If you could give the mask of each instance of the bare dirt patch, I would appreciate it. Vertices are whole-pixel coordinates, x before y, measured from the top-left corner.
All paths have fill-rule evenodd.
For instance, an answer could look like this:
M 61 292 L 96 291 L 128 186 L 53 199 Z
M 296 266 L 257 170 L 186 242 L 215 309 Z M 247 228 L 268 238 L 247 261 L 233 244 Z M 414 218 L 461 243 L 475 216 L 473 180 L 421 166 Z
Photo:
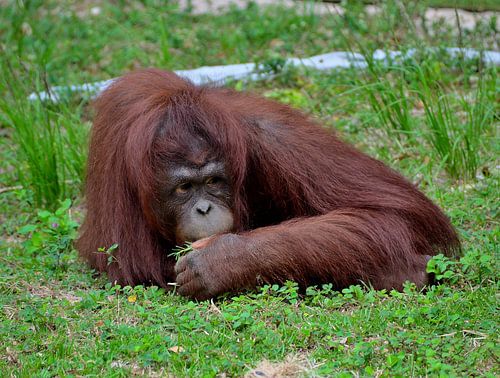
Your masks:
M 262 378 L 292 378 L 302 376 L 308 371 L 314 369 L 313 364 L 302 355 L 288 355 L 283 362 L 271 362 L 267 360 L 262 361 L 253 369 L 246 374 L 244 378 L 253 378 L 257 377 Z

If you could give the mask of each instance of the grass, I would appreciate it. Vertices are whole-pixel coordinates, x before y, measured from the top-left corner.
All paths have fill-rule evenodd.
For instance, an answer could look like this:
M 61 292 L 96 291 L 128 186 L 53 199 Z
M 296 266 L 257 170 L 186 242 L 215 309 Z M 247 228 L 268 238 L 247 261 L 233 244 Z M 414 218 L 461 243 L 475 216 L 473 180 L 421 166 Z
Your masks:
M 179 246 L 175 248 L 169 256 L 171 256 L 175 258 L 177 262 L 181 257 L 182 257 L 192 251 L 193 251 L 193 246 L 192 248 L 191 243 L 187 243 L 182 246 Z
M 500 10 L 500 6 L 496 0 L 472 0 L 474 1 L 466 0 L 427 0 L 422 2 L 427 6 L 432 7 L 451 8 L 455 8 L 455 7 L 472 11 L 484 11 L 493 10 L 498 11 Z M 377 4 L 381 1 L 365 0 L 361 0 L 366 4 Z M 341 3 L 341 0 L 325 0 L 325 2 Z
M 438 22 L 420 30 L 418 25 L 424 2 L 408 2 L 403 10 L 397 1 L 381 2 L 386 18 L 369 16 L 354 2 L 349 2 L 344 16 L 304 14 L 300 9 L 262 8 L 250 4 L 245 10 L 232 9 L 222 16 L 192 15 L 179 9 L 173 2 L 166 6 L 154 1 L 118 3 L 97 1 L 98 11 L 91 12 L 86 2 L 32 1 L 0 7 L 0 337 L 0 376 L 217 376 L 241 376 L 248 372 L 299 371 L 305 376 L 498 376 L 499 208 L 498 82 L 496 69 L 446 56 L 439 47 L 460 45 L 495 50 L 497 33 L 488 19 L 472 30 L 445 29 Z M 112 287 L 82 263 L 72 245 L 84 212 L 82 193 L 87 140 L 92 112 L 84 95 L 66 96 L 60 104 L 27 101 L 25 96 L 48 85 L 77 84 L 115 77 L 134 67 L 154 66 L 173 69 L 251 61 L 260 62 L 275 74 L 273 79 L 254 83 L 232 82 L 237 90 L 251 90 L 303 109 L 359 148 L 401 171 L 447 212 L 465 244 L 461 259 L 434 258 L 427 268 L 444 282 L 421 293 L 409 284 L 403 292 L 379 292 L 355 285 L 337 293 L 327 286 L 299 293 L 294 283 L 264 287 L 254 291 L 198 304 L 156 287 Z M 407 49 L 417 47 L 437 47 L 432 54 L 421 48 L 415 57 L 382 67 L 371 60 L 369 70 L 310 71 L 282 66 L 284 56 L 306 56 L 334 50 L 354 50 L 369 56 L 375 48 Z M 102 251 L 112 259 L 114 246 Z
M 443 66 L 433 57 L 428 56 L 418 61 L 411 59 L 400 66 L 384 66 L 377 62 L 370 61 L 367 76 L 358 78 L 356 91 L 366 95 L 368 103 L 380 128 L 386 132 L 387 136 L 396 138 L 403 149 L 426 141 L 434 154 L 448 174 L 455 179 L 473 179 L 477 173 L 480 163 L 479 155 L 482 150 L 483 142 L 494 137 L 494 126 L 498 119 L 496 111 L 497 103 L 495 94 L 498 88 L 496 68 L 486 70 L 476 78 L 479 82 L 465 94 L 460 90 L 449 93 L 449 89 L 444 87 L 447 73 L 443 73 Z M 424 117 L 419 117 L 414 113 L 419 110 L 423 111 Z M 463 77 L 461 85 L 467 85 L 468 77 Z M 469 69 L 461 66 L 460 70 L 466 71 Z
M 464 0 L 428 0 L 427 2 L 429 6 L 443 7 L 447 7 L 452 8 L 457 7 L 469 10 L 476 11 L 483 11 L 492 10 L 499 11 L 500 7 L 499 3 L 495 0 L 476 0 L 472 1 Z
M 490 95 L 497 90 L 496 74 L 494 70 L 491 76 L 487 75 L 480 78 L 474 91 L 469 95 L 471 99 L 461 98 L 459 107 L 452 105 L 448 94 L 435 85 L 431 83 L 421 68 L 418 73 L 420 89 L 418 95 L 425 112 L 425 118 L 429 127 L 427 138 L 443 163 L 444 167 L 451 176 L 457 178 L 464 177 L 470 179 L 475 177 L 480 163 L 478 153 L 481 149 L 481 144 L 487 135 L 489 126 L 495 123 L 495 97 Z
M 14 94 L 14 100 L 0 99 L 0 108 L 4 125 L 11 128 L 15 131 L 12 136 L 17 147 L 17 159 L 20 163 L 17 167 L 19 181 L 23 186 L 32 188 L 34 204 L 39 207 L 44 206 L 52 209 L 59 199 L 65 198 L 71 194 L 71 186 L 75 187 L 82 181 L 86 156 L 85 142 L 88 131 L 88 125 L 82 124 L 79 116 L 80 110 L 61 106 L 57 112 L 46 108 L 38 101 L 28 102 L 18 94 Z

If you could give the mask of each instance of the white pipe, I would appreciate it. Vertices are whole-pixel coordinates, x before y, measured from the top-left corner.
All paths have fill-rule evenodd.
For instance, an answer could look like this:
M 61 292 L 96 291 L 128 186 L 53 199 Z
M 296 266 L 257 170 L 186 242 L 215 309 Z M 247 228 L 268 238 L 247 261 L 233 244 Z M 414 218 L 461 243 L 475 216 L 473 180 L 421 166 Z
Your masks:
M 223 86 L 228 79 L 235 80 L 245 79 L 252 80 L 268 77 L 269 75 L 257 73 L 257 68 L 262 68 L 253 63 L 212 66 L 206 66 L 190 70 L 178 70 L 174 72 L 197 85 L 211 83 Z M 354 67 L 360 69 L 366 68 L 367 62 L 362 54 L 348 52 L 333 52 L 305 58 L 290 58 L 285 60 L 285 65 L 303 66 L 320 70 Z M 115 79 L 67 86 L 57 86 L 51 87 L 49 92 L 34 92 L 29 95 L 28 100 L 37 100 L 58 102 L 61 95 L 76 92 L 85 92 L 92 95 L 96 95 L 107 88 Z M 452 57 L 462 57 L 469 60 L 481 58 L 485 65 L 500 66 L 500 52 L 492 51 L 480 51 L 468 48 L 445 48 L 446 52 Z M 417 50 L 411 49 L 405 52 L 376 50 L 371 57 L 375 60 L 389 63 L 400 57 L 408 58 L 414 56 Z

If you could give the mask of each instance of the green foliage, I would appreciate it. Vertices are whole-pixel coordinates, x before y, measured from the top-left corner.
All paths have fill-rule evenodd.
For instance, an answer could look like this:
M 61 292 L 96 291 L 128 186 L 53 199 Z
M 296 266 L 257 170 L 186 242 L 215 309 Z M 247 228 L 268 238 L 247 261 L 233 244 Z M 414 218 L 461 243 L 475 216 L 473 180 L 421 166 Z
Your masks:
M 369 63 L 367 78 L 360 77 L 355 92 L 365 94 L 373 114 L 370 119 L 374 118 L 389 137 L 396 137 L 402 150 L 420 144 L 423 140 L 431 146 L 433 154 L 440 164 L 452 178 L 469 180 L 474 179 L 479 168 L 484 147 L 493 136 L 496 123 L 496 100 L 492 94 L 497 89 L 496 68 L 488 69 L 477 74 L 477 85 L 465 96 L 462 92 L 462 87 L 450 93 L 450 88 L 444 89 L 444 82 L 449 79 L 444 72 L 443 64 L 434 57 L 428 56 L 422 60 L 409 60 L 401 66 L 387 67 L 373 61 L 367 56 Z M 471 67 L 462 67 L 465 81 L 469 78 Z M 419 106 L 423 111 L 423 118 L 419 113 Z
M 274 89 L 274 90 L 264 93 L 265 97 L 273 99 L 289 105 L 296 108 L 307 108 L 309 104 L 308 98 L 304 94 L 298 90 L 294 89 Z
M 441 254 L 435 256 L 428 262 L 427 269 L 427 273 L 433 273 L 435 277 L 438 281 L 444 280 L 448 280 L 453 283 L 456 283 L 457 280 L 456 273 L 453 268 L 456 264 L 456 262 L 445 256 Z
M 77 188 L 83 177 L 85 158 L 85 146 L 87 127 L 83 126 L 67 108 L 59 112 L 48 109 L 41 103 L 37 101 L 30 103 L 25 100 L 10 101 L 4 98 L 0 102 L 0 110 L 3 114 L 5 124 L 9 125 L 14 131 L 13 138 L 17 148 L 17 160 L 26 163 L 17 166 L 20 180 L 24 187 L 31 189 L 34 194 L 35 205 L 53 209 L 59 201 L 73 193 L 72 186 Z
M 107 257 L 107 264 L 109 265 L 113 263 L 116 259 L 114 255 L 114 251 L 118 249 L 118 245 L 117 243 L 113 243 L 109 248 L 103 247 L 99 247 L 97 251 L 99 253 L 104 253 Z
M 488 71 L 479 77 L 477 88 L 470 95 L 471 99 L 461 98 L 459 103 L 453 106 L 449 94 L 445 93 L 439 83 L 439 79 L 433 76 L 427 64 L 416 70 L 419 83 L 417 94 L 423 106 L 429 131 L 425 135 L 441 160 L 448 173 L 455 178 L 474 179 L 478 168 L 483 141 L 491 131 L 495 121 L 495 99 L 488 97 L 488 89 L 493 92 L 496 87 L 496 70 Z M 465 114 L 461 119 L 460 114 Z
M 440 7 L 447 7 L 451 8 L 455 7 L 475 11 L 486 11 L 491 10 L 500 11 L 500 5 L 497 0 L 476 0 L 472 1 L 468 0 L 426 0 L 426 2 L 429 6 Z
M 272 53 L 267 56 L 260 62 L 255 62 L 259 66 L 258 71 L 259 73 L 264 74 L 276 75 L 281 73 L 285 70 L 286 64 L 286 58 L 276 53 Z
M 499 261 L 500 263 L 500 257 L 498 249 L 498 244 L 490 245 L 490 253 L 484 253 L 484 251 L 480 249 L 473 249 L 459 260 L 461 264 L 463 272 L 469 281 L 479 284 L 483 283 L 483 280 L 493 277 L 500 271 Z M 497 239 L 495 243 L 499 243 Z
M 172 1 L 98 2 L 93 12 L 86 2 L 49 1 L 12 2 L 0 8 L 0 289 L 0 341 L 4 347 L 0 357 L 0 370 L 4 376 L 241 376 L 264 360 L 279 362 L 297 356 L 307 376 L 498 376 L 498 302 L 499 240 L 498 207 L 499 190 L 498 151 L 498 81 L 495 70 L 443 54 L 440 47 L 459 45 L 456 30 L 420 20 L 426 2 L 380 1 L 382 16 L 371 16 L 359 2 L 347 1 L 345 14 L 314 15 L 306 5 L 287 9 L 277 6 L 262 9 L 252 3 L 242 10 L 235 8 L 222 15 L 192 15 Z M 64 96 L 60 105 L 26 100 L 28 94 L 51 85 L 83 83 L 115 77 L 135 67 L 153 66 L 176 69 L 255 61 L 263 64 L 274 77 L 268 81 L 234 83 L 239 90 L 253 90 L 311 113 L 356 146 L 394 166 L 412 180 L 447 212 L 462 238 L 465 250 L 459 261 L 436 255 L 427 268 L 441 281 L 423 291 L 408 283 L 402 291 L 376 291 L 359 284 L 336 292 L 332 284 L 302 289 L 292 282 L 264 286 L 260 290 L 226 295 L 213 301 L 193 302 L 157 287 L 122 287 L 108 283 L 106 276 L 96 276 L 79 259 L 71 244 L 83 215 L 78 205 L 70 209 L 69 197 L 81 201 L 79 186 L 84 174 L 88 128 L 92 113 L 87 96 Z M 283 66 L 284 58 L 349 49 L 369 55 L 376 48 L 404 50 L 415 47 L 439 47 L 432 54 L 423 50 L 413 57 L 382 66 L 370 61 L 369 71 L 339 70 L 318 72 Z M 484 18 L 476 28 L 464 31 L 459 42 L 468 47 L 494 49 L 497 45 L 496 21 Z M 119 245 L 100 247 L 111 263 Z M 178 249 L 178 256 L 190 251 L 187 245 Z
M 60 201 L 78 191 L 80 183 L 83 179 L 86 156 L 86 141 L 89 126 L 81 120 L 82 107 L 64 102 L 55 107 L 41 101 L 29 101 L 26 97 L 29 93 L 29 86 L 15 78 L 15 72 L 10 64 L 1 61 L 0 70 L 3 74 L 0 78 L 0 91 L 6 91 L 5 96 L 0 97 L 0 120 L 4 127 L 13 128 L 12 136 L 17 160 L 23 163 L 17 165 L 17 174 L 22 185 L 33 192 L 34 201 L 36 206 L 54 209 Z M 35 85 L 32 89 L 41 90 L 40 86 Z
M 172 253 L 169 254 L 169 256 L 173 256 L 176 260 L 177 261 L 182 257 L 192 251 L 193 251 L 193 247 L 192 247 L 191 243 L 186 243 L 182 246 L 178 246 L 174 248 Z
M 385 127 L 388 132 L 389 136 L 393 135 L 400 139 L 402 135 L 411 136 L 411 132 L 414 132 L 414 120 L 410 113 L 413 107 L 405 92 L 405 89 L 402 80 L 398 80 L 393 85 L 388 79 L 384 78 L 372 85 L 361 86 L 360 89 L 365 90 L 368 96 L 369 102 L 373 109 L 381 125 Z
M 53 212 L 45 210 L 38 211 L 37 216 L 34 222 L 19 228 L 18 233 L 29 238 L 23 244 L 27 253 L 35 255 L 44 255 L 51 256 L 54 261 L 54 268 L 64 268 L 66 263 L 64 258 L 72 249 L 72 243 L 76 236 L 76 232 L 79 224 L 72 219 L 70 210 L 71 204 L 71 200 L 66 200 L 61 203 L 59 208 Z

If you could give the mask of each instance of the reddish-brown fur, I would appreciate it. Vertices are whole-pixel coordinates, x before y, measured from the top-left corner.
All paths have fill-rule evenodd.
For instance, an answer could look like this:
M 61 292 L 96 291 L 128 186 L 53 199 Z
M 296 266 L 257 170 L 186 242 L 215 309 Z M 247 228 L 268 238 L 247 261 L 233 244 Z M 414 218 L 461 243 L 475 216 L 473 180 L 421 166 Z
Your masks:
M 398 173 L 336 138 L 332 132 L 318 126 L 315 121 L 290 107 L 255 96 L 226 89 L 196 87 L 171 73 L 152 69 L 129 74 L 118 80 L 98 98 L 89 154 L 86 196 L 88 210 L 77 245 L 81 254 L 96 270 L 108 272 L 109 278 L 122 284 L 156 284 L 164 287 L 177 280 L 180 294 L 202 299 L 224 292 L 255 286 L 263 282 L 283 282 L 289 278 L 304 286 L 331 282 L 338 288 L 361 282 L 369 283 L 376 288 L 401 288 L 404 281 L 409 280 L 421 285 L 427 282 L 425 267 L 428 257 L 440 252 L 450 255 L 460 248 L 456 234 L 448 219 L 434 204 Z M 233 190 L 233 209 L 236 222 L 233 233 L 215 237 L 205 248 L 192 252 L 177 263 L 169 255 L 175 243 L 174 231 L 161 226 L 154 211 L 159 182 L 156 162 L 187 158 L 194 140 L 200 135 L 209 143 L 212 149 L 225 163 Z M 99 247 L 108 247 L 118 242 L 114 263 L 109 264 L 107 255 L 97 252 Z

